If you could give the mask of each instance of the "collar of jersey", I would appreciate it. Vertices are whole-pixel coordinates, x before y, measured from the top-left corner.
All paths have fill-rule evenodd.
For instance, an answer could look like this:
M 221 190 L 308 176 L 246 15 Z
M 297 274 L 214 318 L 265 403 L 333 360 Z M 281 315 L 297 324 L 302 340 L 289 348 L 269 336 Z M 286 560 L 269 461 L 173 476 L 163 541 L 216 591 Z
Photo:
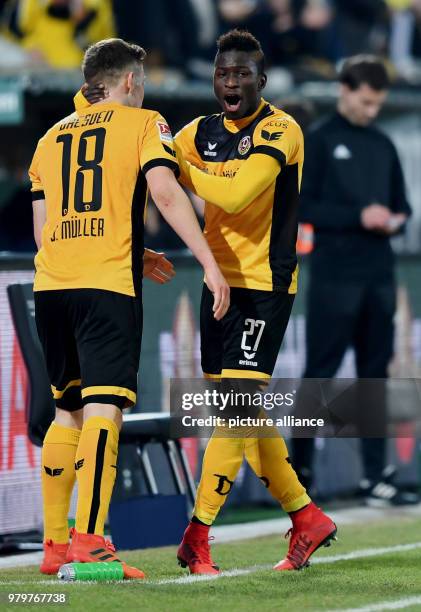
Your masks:
M 263 108 L 267 103 L 263 98 L 262 98 L 260 103 L 256 111 L 252 115 L 236 120 L 227 119 L 224 115 L 223 123 L 224 121 L 224 126 L 229 132 L 236 133 L 248 125 L 256 118 Z

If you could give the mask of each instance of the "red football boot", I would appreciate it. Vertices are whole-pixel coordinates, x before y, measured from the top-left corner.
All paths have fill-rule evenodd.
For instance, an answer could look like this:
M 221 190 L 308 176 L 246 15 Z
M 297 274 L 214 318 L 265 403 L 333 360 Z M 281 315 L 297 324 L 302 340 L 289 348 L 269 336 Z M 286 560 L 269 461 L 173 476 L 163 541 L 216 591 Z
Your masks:
M 337 529 L 335 523 L 326 515 L 313 502 L 302 509 L 291 514 L 293 526 L 288 531 L 285 535 L 285 537 L 291 536 L 287 556 L 272 568 L 279 571 L 288 570 L 298 570 L 308 566 L 311 555 L 319 548 L 323 546 L 330 546 L 332 540 L 336 539 L 336 535 Z
M 74 528 L 71 532 L 72 536 L 72 540 L 67 552 L 66 559 L 66 563 L 77 562 L 112 562 L 116 561 L 122 563 L 124 574 L 124 578 L 129 579 L 141 579 L 145 578 L 145 574 L 140 570 L 134 567 L 128 565 L 120 560 L 115 553 L 115 547 L 110 541 L 99 535 L 78 533 Z
M 52 575 L 57 573 L 59 569 L 66 561 L 66 556 L 69 546 L 68 542 L 64 544 L 54 543 L 51 539 L 44 541 L 44 557 L 40 567 L 40 572 L 44 574 Z
M 212 560 L 209 543 L 209 526 L 196 523 L 190 522 L 184 533 L 183 539 L 177 551 L 177 558 L 180 566 L 184 568 L 188 566 L 191 574 L 197 574 L 214 575 L 219 574 L 219 569 Z

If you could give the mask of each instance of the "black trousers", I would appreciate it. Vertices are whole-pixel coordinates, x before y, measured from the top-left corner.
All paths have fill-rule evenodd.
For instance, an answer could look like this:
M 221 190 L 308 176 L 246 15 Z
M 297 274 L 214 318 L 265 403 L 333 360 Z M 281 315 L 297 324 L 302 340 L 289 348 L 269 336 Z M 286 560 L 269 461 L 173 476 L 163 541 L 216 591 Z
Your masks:
M 306 365 L 303 378 L 327 378 L 334 377 L 338 370 L 347 349 L 353 346 L 356 356 L 357 378 L 387 378 L 387 368 L 393 353 L 394 327 L 393 323 L 396 301 L 396 288 L 394 282 L 342 282 L 319 279 L 311 279 L 307 297 L 306 342 Z M 386 461 L 385 451 L 386 445 L 385 438 L 363 438 L 361 442 L 362 446 L 362 457 L 365 477 L 372 481 L 379 480 Z M 314 443 L 313 438 L 292 439 L 292 452 L 294 459 L 294 466 L 299 474 L 311 475 Z M 373 418 L 385 420 L 386 408 L 385 388 L 383 393 L 377 394 L 375 398 L 367 398 L 360 410 L 373 410 Z

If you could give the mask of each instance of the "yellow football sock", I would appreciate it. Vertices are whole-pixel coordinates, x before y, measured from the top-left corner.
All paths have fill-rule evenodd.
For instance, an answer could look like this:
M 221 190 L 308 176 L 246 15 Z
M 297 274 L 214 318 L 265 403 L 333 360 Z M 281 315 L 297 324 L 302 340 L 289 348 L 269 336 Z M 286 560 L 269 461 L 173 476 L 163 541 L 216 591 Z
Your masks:
M 271 432 L 259 432 L 262 437 L 246 438 L 245 455 L 246 459 L 258 477 L 268 489 L 272 496 L 277 499 L 286 512 L 292 512 L 300 509 L 312 501 L 301 484 L 291 464 L 287 447 L 284 440 L 276 429 Z
M 75 479 L 75 458 L 80 436 L 80 430 L 66 427 L 53 422 L 50 426 L 44 439 L 41 456 L 42 468 L 41 478 L 42 486 L 44 522 L 44 540 L 52 540 L 56 543 L 67 543 L 69 539 L 68 514 L 71 497 Z
M 110 419 L 95 416 L 87 419 L 84 423 L 76 456 L 76 474 L 78 482 L 78 499 L 76 517 L 76 530 L 81 533 L 87 533 L 103 535 L 104 529 L 104 523 L 107 516 L 109 505 L 116 476 L 116 468 L 119 433 L 117 425 Z
M 202 473 L 197 493 L 195 507 L 193 513 L 199 520 L 208 525 L 212 524 L 225 501 L 230 491 L 243 460 L 244 454 L 245 439 L 240 437 L 219 437 L 224 435 L 220 428 L 217 428 L 209 441 L 203 458 Z M 231 429 L 230 436 L 235 433 Z

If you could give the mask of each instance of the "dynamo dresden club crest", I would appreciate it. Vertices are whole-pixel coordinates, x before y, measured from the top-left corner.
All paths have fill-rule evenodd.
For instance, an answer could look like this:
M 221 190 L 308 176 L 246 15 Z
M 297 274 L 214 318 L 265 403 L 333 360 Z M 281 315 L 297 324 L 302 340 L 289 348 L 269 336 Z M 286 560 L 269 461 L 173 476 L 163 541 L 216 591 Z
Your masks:
M 251 146 L 251 138 L 248 134 L 248 136 L 244 136 L 241 140 L 238 146 L 238 151 L 241 155 L 245 155 L 249 150 Z

